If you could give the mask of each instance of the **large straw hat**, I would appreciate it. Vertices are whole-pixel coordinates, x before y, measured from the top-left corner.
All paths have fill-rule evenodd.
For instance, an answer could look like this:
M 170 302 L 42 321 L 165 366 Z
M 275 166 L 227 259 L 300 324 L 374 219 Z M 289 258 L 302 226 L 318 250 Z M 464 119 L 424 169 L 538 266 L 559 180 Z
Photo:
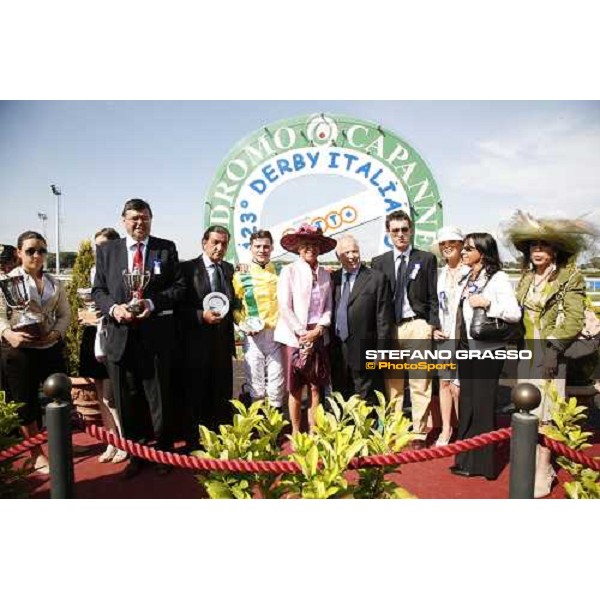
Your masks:
M 528 255 L 530 243 L 537 240 L 546 242 L 554 248 L 571 256 L 575 255 L 589 248 L 594 240 L 598 235 L 598 229 L 590 223 L 582 219 L 546 218 L 537 218 L 528 213 L 518 210 L 503 227 L 503 238 L 506 243 L 510 244 L 523 254 Z
M 336 240 L 332 238 L 324 236 L 321 229 L 313 226 L 307 223 L 303 223 L 295 232 L 284 235 L 280 242 L 281 246 L 286 250 L 293 253 L 298 254 L 298 249 L 301 243 L 306 242 L 317 244 L 319 248 L 319 254 L 324 254 L 333 250 L 336 246 Z

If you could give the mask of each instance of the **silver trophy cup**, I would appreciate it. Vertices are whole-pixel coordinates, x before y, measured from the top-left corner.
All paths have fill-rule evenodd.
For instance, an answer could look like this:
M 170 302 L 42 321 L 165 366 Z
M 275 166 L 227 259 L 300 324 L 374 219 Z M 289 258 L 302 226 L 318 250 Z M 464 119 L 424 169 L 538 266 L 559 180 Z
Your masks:
M 29 290 L 27 284 L 23 275 L 18 275 L 0 279 L 0 288 L 4 296 L 7 306 L 21 314 L 17 323 L 10 328 L 14 331 L 30 334 L 34 337 L 41 337 L 42 332 L 41 329 L 42 317 L 38 314 L 32 312 L 28 310 L 30 299 Z
M 150 271 L 141 271 L 134 267 L 133 271 L 124 270 L 122 276 L 127 290 L 131 298 L 127 306 L 127 310 L 131 313 L 136 316 L 142 313 L 144 309 L 143 297 L 143 293 L 150 281 L 151 275 Z

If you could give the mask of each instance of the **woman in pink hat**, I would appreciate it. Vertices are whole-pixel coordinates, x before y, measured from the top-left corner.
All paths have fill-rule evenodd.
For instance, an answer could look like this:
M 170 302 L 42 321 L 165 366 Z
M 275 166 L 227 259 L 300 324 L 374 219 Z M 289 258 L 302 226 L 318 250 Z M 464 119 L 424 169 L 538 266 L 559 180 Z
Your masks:
M 289 409 L 293 433 L 299 432 L 301 425 L 301 402 L 303 386 L 310 385 L 310 406 L 308 414 L 309 430 L 313 425 L 313 412 L 320 402 L 320 387 L 327 385 L 330 378 L 330 367 L 327 346 L 329 342 L 328 329 L 331 319 L 332 301 L 330 275 L 317 261 L 318 256 L 334 249 L 336 245 L 335 239 L 325 237 L 319 229 L 304 223 L 296 232 L 282 236 L 280 244 L 286 250 L 299 255 L 300 260 L 284 267 L 281 272 L 278 284 L 279 317 L 273 338 L 287 347 L 287 378 L 289 393 Z

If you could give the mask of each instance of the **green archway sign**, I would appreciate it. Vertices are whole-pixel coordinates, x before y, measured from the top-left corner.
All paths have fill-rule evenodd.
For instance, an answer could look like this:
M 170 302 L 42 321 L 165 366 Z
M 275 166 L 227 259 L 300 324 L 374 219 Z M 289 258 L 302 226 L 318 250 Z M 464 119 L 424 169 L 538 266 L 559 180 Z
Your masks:
M 374 123 L 332 114 L 316 114 L 294 118 L 268 125 L 239 142 L 221 164 L 211 185 L 205 205 L 205 225 L 225 225 L 232 233 L 227 258 L 235 262 L 249 260 L 249 237 L 253 231 L 260 228 L 264 202 L 274 190 L 295 178 L 313 175 L 329 175 L 348 178 L 363 184 L 367 196 L 351 206 L 343 200 L 338 206 L 329 207 L 311 221 L 323 227 L 328 235 L 336 235 L 345 230 L 345 225 L 356 227 L 361 213 L 372 215 L 374 210 L 380 218 L 397 209 L 403 209 L 411 214 L 415 227 L 414 245 L 428 250 L 442 222 L 442 205 L 432 173 L 417 152 L 396 134 Z M 382 217 L 379 248 L 381 252 L 390 247 Z

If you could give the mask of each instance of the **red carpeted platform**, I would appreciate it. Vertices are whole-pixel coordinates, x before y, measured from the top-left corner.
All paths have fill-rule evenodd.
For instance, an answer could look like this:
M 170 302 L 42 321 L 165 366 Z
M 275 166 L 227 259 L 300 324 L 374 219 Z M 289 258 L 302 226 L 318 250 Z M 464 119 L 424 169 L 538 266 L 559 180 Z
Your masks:
M 74 443 L 85 447 L 85 452 L 74 457 L 77 498 L 135 499 L 152 498 L 168 499 L 189 498 L 203 498 L 203 493 L 192 471 L 181 469 L 175 469 L 167 475 L 159 476 L 151 464 L 135 478 L 126 481 L 120 476 L 126 464 L 100 464 L 97 459 L 104 447 L 85 433 L 75 433 Z M 509 442 L 497 444 L 497 454 L 501 470 L 497 481 L 488 481 L 482 478 L 466 478 L 452 475 L 449 470 L 454 458 L 445 458 L 402 466 L 394 478 L 399 484 L 419 498 L 438 499 L 502 499 L 508 497 L 509 472 Z M 30 498 L 49 498 L 49 477 L 35 474 L 27 478 Z M 557 484 L 548 498 L 565 498 L 562 483 L 569 478 L 567 473 L 560 471 Z M 595 444 L 588 452 L 592 456 L 600 456 L 600 440 L 596 435 Z

